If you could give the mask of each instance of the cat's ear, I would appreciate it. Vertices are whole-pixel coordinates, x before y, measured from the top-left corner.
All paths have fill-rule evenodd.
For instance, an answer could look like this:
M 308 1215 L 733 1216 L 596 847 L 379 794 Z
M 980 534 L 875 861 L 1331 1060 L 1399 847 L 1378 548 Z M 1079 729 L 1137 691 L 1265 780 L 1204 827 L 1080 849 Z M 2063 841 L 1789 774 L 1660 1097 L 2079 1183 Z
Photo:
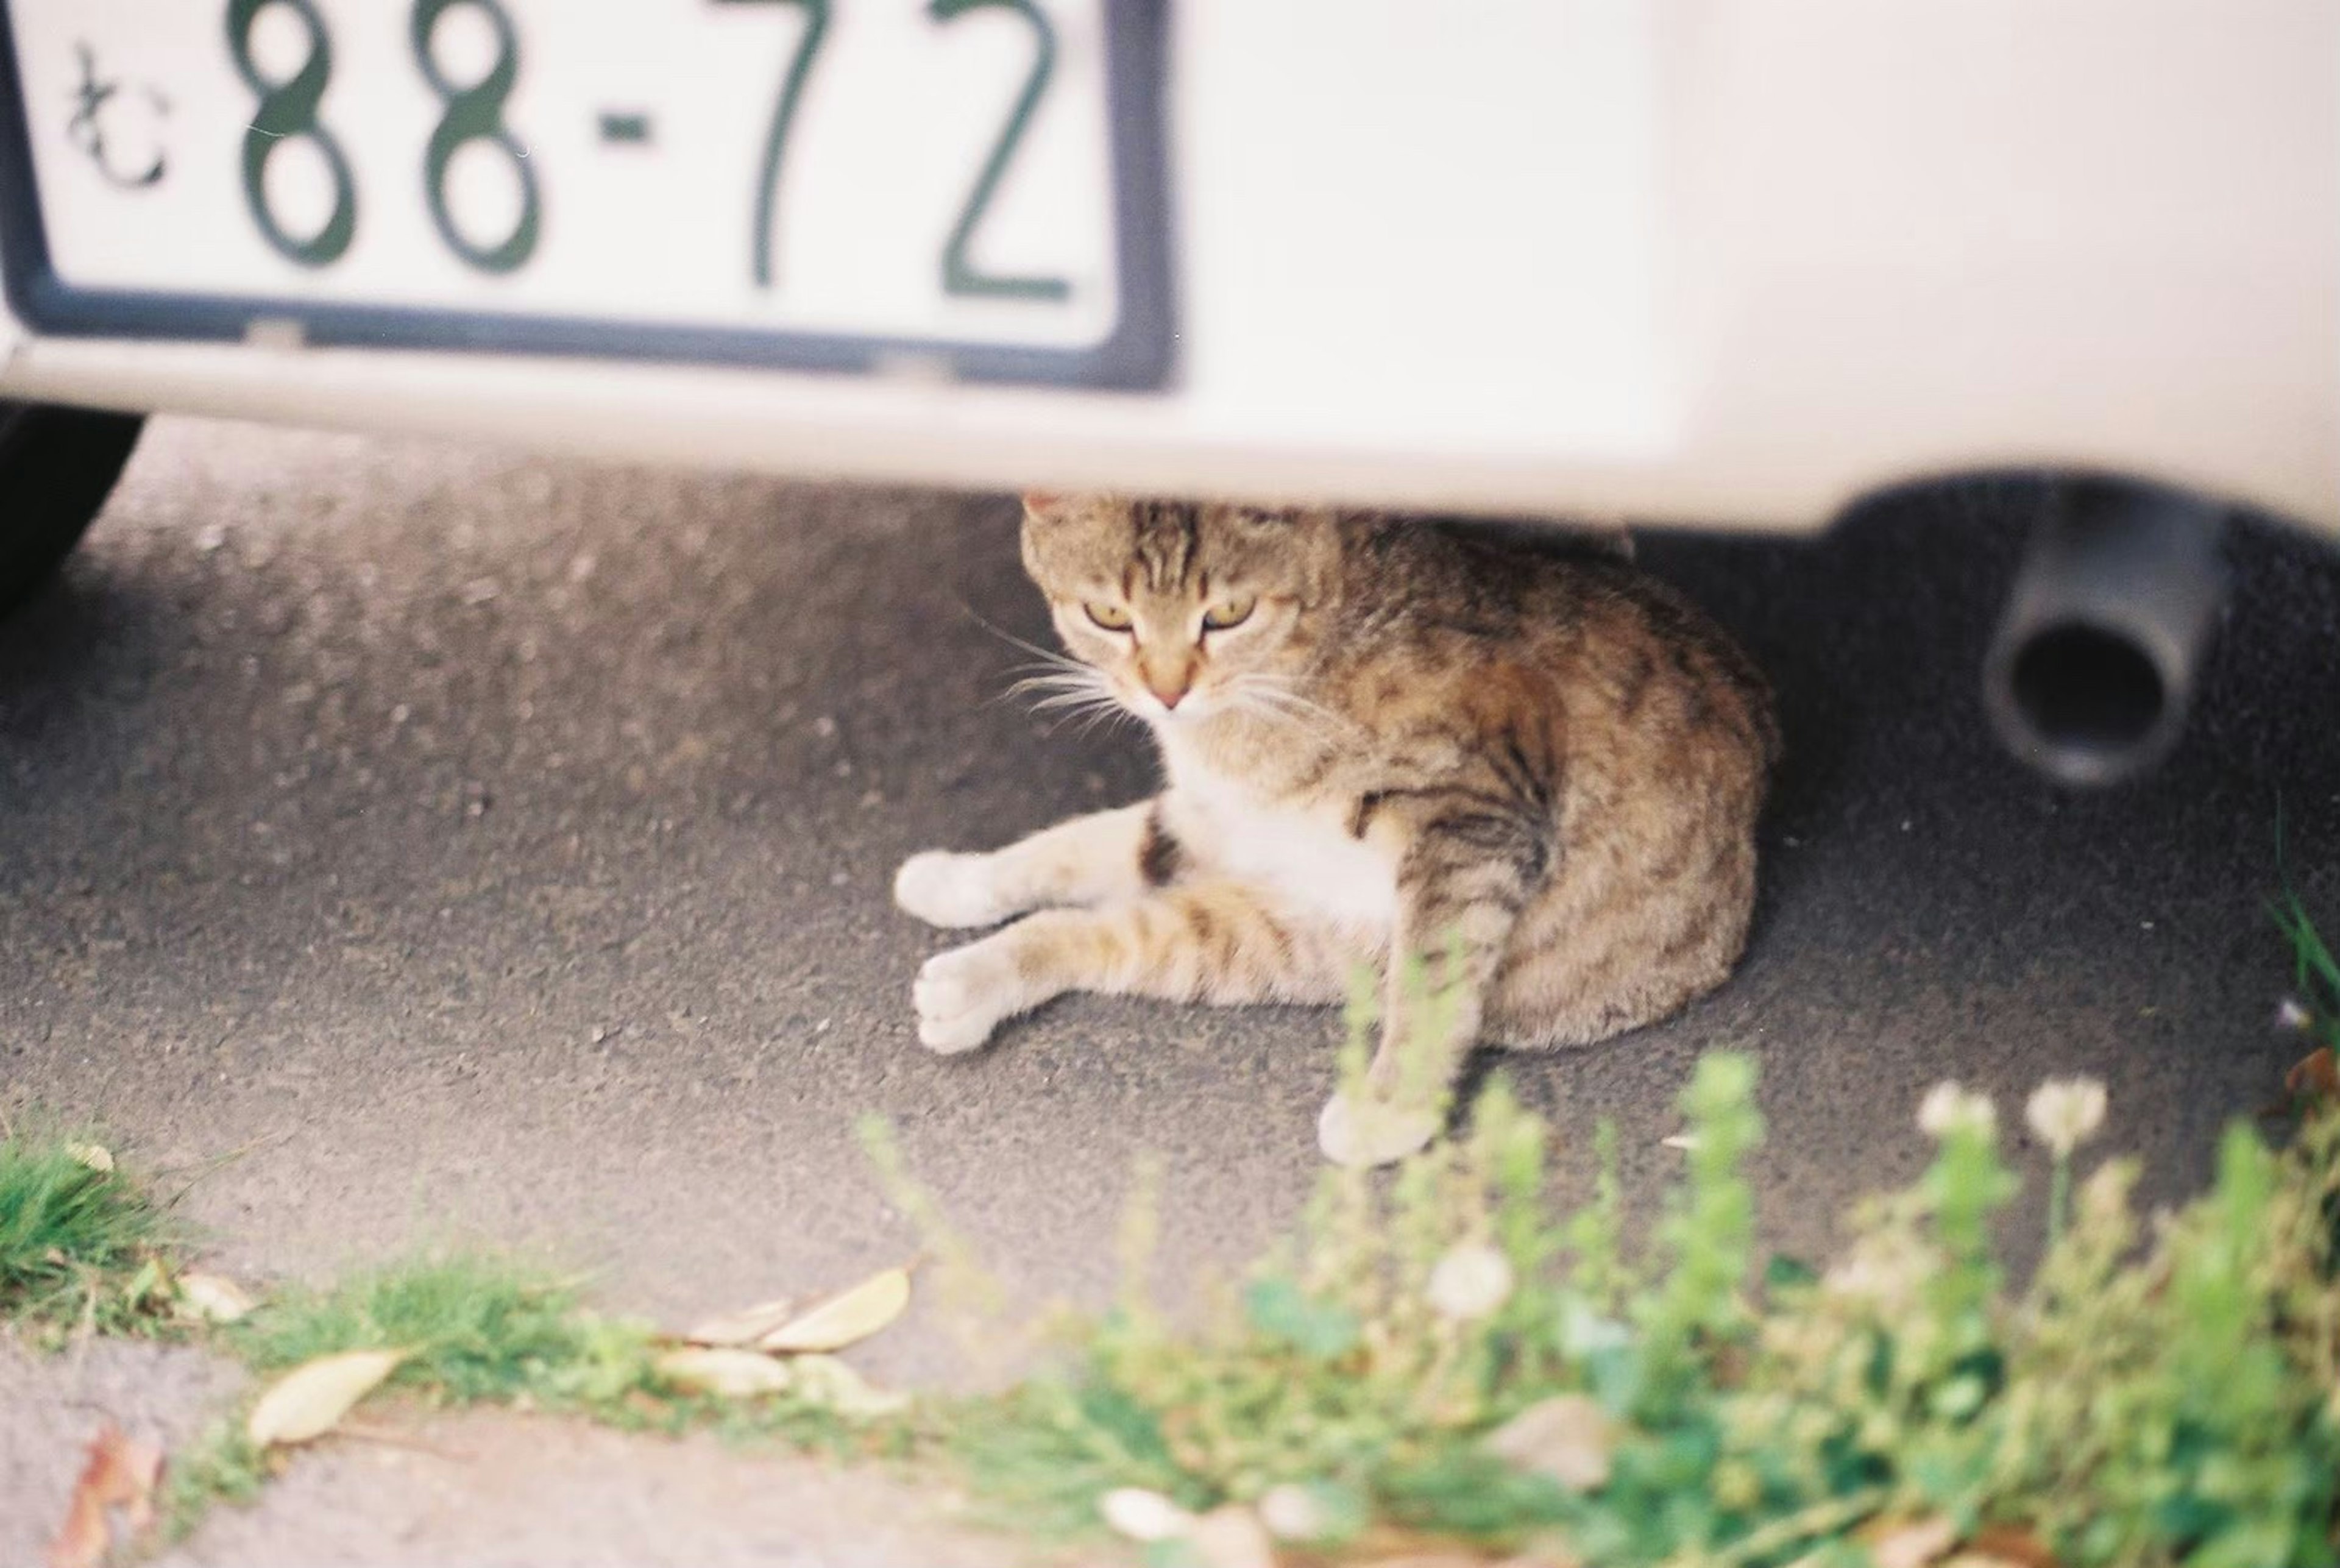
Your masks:
M 1044 522 L 1058 521 L 1069 513 L 1073 498 L 1054 491 L 1032 490 L 1025 491 L 1022 498 L 1026 516 L 1030 520 Z

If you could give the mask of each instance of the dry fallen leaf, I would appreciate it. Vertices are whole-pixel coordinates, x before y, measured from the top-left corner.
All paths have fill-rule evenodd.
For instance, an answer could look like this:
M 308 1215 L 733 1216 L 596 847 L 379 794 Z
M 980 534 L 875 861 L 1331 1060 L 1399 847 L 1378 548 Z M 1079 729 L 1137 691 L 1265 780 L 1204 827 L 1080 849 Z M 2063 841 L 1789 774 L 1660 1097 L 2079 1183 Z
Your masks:
M 680 1335 L 687 1344 L 719 1347 L 750 1345 L 788 1322 L 797 1314 L 798 1300 L 793 1297 L 775 1299 L 700 1321 Z
M 908 1269 L 898 1266 L 886 1269 L 854 1286 L 824 1300 L 763 1336 L 758 1343 L 761 1350 L 788 1353 L 836 1351 L 865 1340 L 894 1322 L 907 1306 L 910 1292 Z
M 103 1173 L 112 1173 L 115 1168 L 115 1162 L 110 1151 L 102 1145 L 89 1143 L 69 1142 L 65 1146 L 65 1150 L 70 1156 L 91 1169 Z
M 1186 1538 L 1207 1568 L 1276 1568 L 1272 1542 L 1263 1523 L 1249 1508 L 1229 1503 L 1198 1518 Z
M 1582 1394 L 1566 1394 L 1542 1400 L 1519 1412 L 1483 1440 L 1487 1451 L 1521 1470 L 1547 1476 L 1573 1490 L 1591 1490 L 1607 1482 L 1614 1434 L 1610 1419 L 1598 1404 Z
M 655 1369 L 669 1380 L 690 1389 L 725 1398 L 747 1398 L 780 1392 L 792 1387 L 794 1379 L 790 1365 L 754 1351 L 732 1347 L 693 1347 L 667 1352 L 657 1358 Z
M 217 1323 L 235 1322 L 249 1314 L 255 1305 L 249 1294 L 233 1281 L 219 1275 L 197 1272 L 181 1275 L 176 1281 L 178 1301 L 185 1315 L 200 1321 Z
M 1858 1533 L 1859 1538 L 1868 1548 L 1874 1568 L 1929 1568 L 1948 1555 L 1957 1545 L 1960 1535 L 1955 1523 L 1939 1516 L 1915 1520 L 1906 1518 L 1875 1522 Z
M 894 1414 L 908 1406 L 910 1396 L 898 1391 L 878 1389 L 866 1382 L 851 1366 L 828 1355 L 816 1353 L 792 1357 L 786 1365 L 794 1375 L 797 1393 L 807 1401 L 850 1419 L 867 1419 Z
M 64 1522 L 49 1547 L 49 1568 L 96 1568 L 113 1545 L 106 1511 L 113 1506 L 123 1508 L 130 1534 L 134 1537 L 151 1527 L 154 1519 L 153 1493 L 159 1481 L 164 1456 L 159 1445 L 128 1439 L 109 1422 L 90 1443 L 87 1460 L 71 1495 Z
M 51 1568 L 94 1568 L 104 1559 L 112 1542 L 105 1507 L 88 1489 L 86 1472 L 70 1497 L 64 1520 L 51 1543 L 47 1561 Z
M 281 1377 L 263 1394 L 247 1421 L 247 1435 L 260 1447 L 300 1444 L 324 1434 L 407 1358 L 404 1351 L 377 1350 L 348 1352 L 311 1360 Z
M 2340 1101 L 2340 1058 L 2329 1046 L 2319 1048 L 2297 1063 L 2287 1072 L 2285 1082 L 2286 1090 L 2295 1102 L 2308 1104 Z

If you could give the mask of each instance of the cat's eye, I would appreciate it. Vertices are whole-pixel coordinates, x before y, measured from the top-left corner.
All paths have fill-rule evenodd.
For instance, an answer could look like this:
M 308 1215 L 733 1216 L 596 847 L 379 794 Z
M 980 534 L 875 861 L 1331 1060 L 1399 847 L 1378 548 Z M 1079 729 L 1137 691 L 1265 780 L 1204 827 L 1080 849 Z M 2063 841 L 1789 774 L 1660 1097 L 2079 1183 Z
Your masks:
M 1255 605 L 1255 597 L 1247 595 L 1221 600 L 1206 609 L 1203 617 L 1203 625 L 1206 630 L 1225 630 L 1241 624 L 1251 615 Z
M 1125 607 L 1084 600 L 1083 608 L 1089 620 L 1100 629 L 1117 632 L 1129 630 L 1133 623 L 1130 612 Z

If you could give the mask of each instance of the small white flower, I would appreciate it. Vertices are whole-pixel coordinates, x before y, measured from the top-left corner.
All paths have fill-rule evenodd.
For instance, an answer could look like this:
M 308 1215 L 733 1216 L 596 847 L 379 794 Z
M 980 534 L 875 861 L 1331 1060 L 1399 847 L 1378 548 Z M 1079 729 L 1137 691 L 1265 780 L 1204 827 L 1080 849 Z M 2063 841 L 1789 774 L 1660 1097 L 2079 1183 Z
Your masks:
M 1326 1534 L 1329 1523 L 1325 1512 L 1314 1494 L 1306 1486 L 1287 1483 L 1273 1487 L 1259 1498 L 1255 1507 L 1259 1519 L 1272 1535 L 1282 1539 L 1304 1542 L 1317 1539 Z
M 2106 1114 L 2107 1098 L 2105 1084 L 2092 1078 L 2047 1079 L 2031 1094 L 2026 1107 L 2026 1120 L 2032 1130 L 2059 1159 L 2066 1157 L 2100 1128 Z
M 1919 1126 L 1929 1136 L 1940 1140 L 1957 1130 L 1971 1128 L 1988 1133 L 1996 1127 L 1996 1108 L 1988 1096 L 1968 1091 L 1954 1082 L 1946 1081 L 1934 1086 L 1924 1097 L 1918 1115 Z
M 114 1156 L 104 1146 L 88 1143 L 69 1142 L 65 1146 L 65 1152 L 74 1159 L 91 1169 L 103 1173 L 112 1173 L 115 1167 Z
M 1833 1296 L 1869 1304 L 1888 1315 L 1905 1309 L 1931 1270 L 1932 1260 L 1923 1245 L 1905 1232 L 1888 1231 L 1861 1239 L 1823 1275 L 1823 1289 Z
M 1163 1494 L 1144 1488 L 1125 1487 L 1108 1491 L 1099 1501 L 1100 1514 L 1108 1526 L 1122 1536 L 1144 1543 L 1185 1536 L 1193 1531 L 1196 1521 L 1190 1513 Z
M 1426 1292 L 1431 1305 L 1441 1315 L 1458 1322 L 1485 1317 L 1494 1312 L 1507 1300 L 1513 1287 L 1514 1275 L 1509 1261 L 1499 1249 L 1482 1243 L 1465 1243 L 1452 1249 L 1438 1261 L 1430 1276 Z
M 2311 1029 L 2315 1020 L 2311 1011 L 2296 998 L 2287 997 L 2280 1004 L 2275 1023 L 2279 1030 L 2293 1033 L 2305 1033 Z

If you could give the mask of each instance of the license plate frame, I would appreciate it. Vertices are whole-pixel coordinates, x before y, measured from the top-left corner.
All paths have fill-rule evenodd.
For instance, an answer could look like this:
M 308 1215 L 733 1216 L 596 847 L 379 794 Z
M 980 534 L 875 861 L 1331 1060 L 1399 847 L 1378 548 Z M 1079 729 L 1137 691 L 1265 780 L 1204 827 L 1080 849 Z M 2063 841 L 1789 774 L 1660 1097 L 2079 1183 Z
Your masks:
M 322 347 L 432 351 L 743 366 L 868 375 L 907 367 L 959 381 L 1139 391 L 1161 389 L 1173 376 L 1177 342 L 1165 104 L 1168 0 L 1104 0 L 1104 52 L 1112 238 L 1118 308 L 1110 332 L 1091 345 L 1066 346 L 631 320 L 617 315 L 527 314 L 317 300 L 258 292 L 235 295 L 74 284 L 60 275 L 53 259 L 36 176 L 11 0 L 0 0 L 0 282 L 13 313 L 36 334 L 74 338 L 235 342 L 259 337 Z

